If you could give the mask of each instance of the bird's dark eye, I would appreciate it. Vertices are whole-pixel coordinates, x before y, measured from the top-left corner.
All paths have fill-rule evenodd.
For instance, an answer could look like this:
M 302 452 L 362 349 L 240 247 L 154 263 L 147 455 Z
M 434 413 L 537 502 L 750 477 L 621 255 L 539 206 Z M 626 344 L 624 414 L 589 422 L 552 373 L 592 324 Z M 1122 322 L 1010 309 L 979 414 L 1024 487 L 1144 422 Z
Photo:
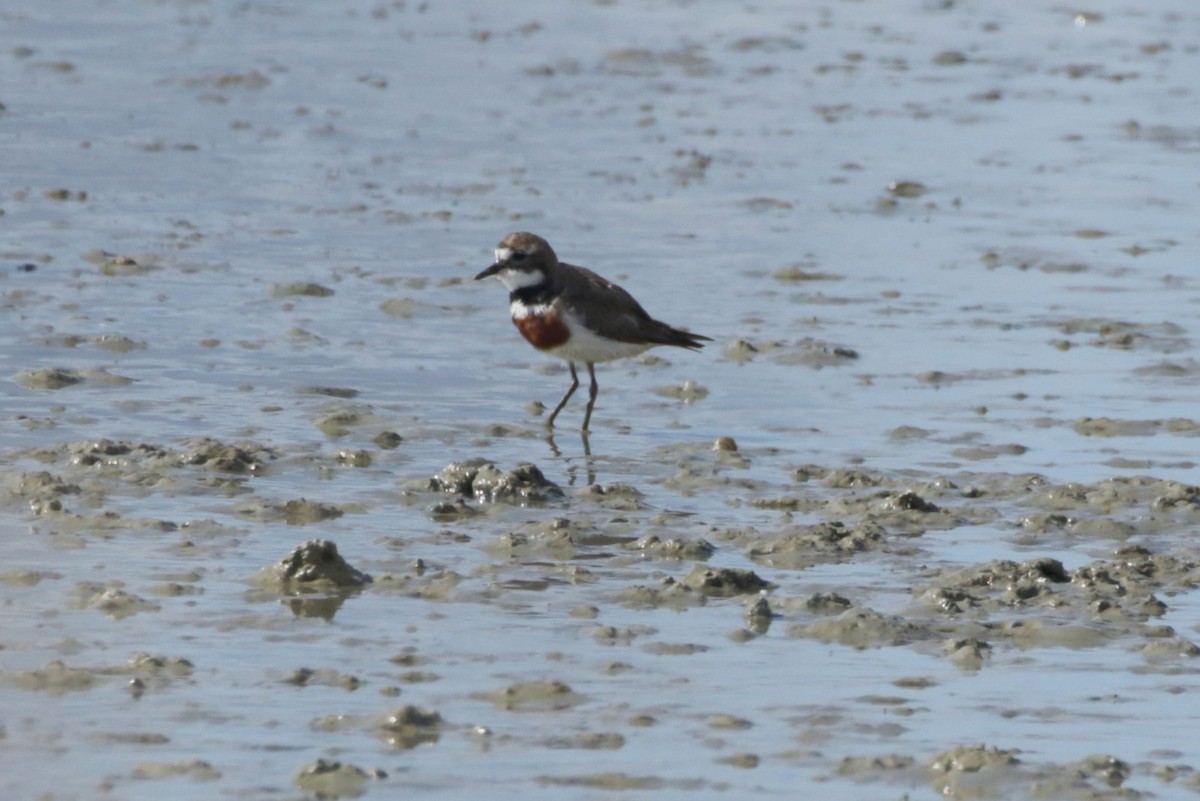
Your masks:
M 522 261 L 526 258 L 527 254 L 523 252 L 514 252 L 511 256 L 511 261 Z

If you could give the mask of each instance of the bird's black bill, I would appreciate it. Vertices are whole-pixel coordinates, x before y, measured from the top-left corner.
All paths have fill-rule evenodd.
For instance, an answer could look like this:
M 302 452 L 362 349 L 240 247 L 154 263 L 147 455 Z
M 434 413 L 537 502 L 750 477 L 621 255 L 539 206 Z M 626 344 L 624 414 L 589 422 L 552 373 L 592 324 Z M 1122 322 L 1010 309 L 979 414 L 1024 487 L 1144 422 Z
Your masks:
M 500 263 L 496 263 L 485 269 L 475 276 L 474 280 L 479 280 L 496 275 L 504 267 Z

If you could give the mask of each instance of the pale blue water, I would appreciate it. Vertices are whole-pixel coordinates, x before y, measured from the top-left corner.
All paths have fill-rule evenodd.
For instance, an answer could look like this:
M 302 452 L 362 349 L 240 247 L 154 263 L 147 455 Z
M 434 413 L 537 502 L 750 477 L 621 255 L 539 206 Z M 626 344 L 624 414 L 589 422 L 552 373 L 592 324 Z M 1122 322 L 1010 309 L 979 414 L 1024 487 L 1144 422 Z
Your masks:
M 4 451 L 105 437 L 176 447 L 188 436 L 254 440 L 280 449 L 282 462 L 249 487 L 262 497 L 362 504 L 362 512 L 306 529 L 237 517 L 236 502 L 187 473 L 179 487 L 124 487 L 103 502 L 126 517 L 221 523 L 193 556 L 175 546 L 187 534 L 121 530 L 66 549 L 16 502 L 5 510 L 6 567 L 54 571 L 33 589 L 0 583 L 0 666 L 25 671 L 59 658 L 78 666 L 118 666 L 138 650 L 191 659 L 196 674 L 131 700 L 119 677 L 61 697 L 0 687 L 2 785 L 12 798 L 296 797 L 293 773 L 322 755 L 390 773 L 366 788 L 371 799 L 411 790 L 443 797 L 594 797 L 604 791 L 540 783 L 536 778 L 620 772 L 668 778 L 660 797 L 788 796 L 813 781 L 826 798 L 930 797 L 927 785 L 866 786 L 830 776 L 841 756 L 893 752 L 927 756 L 960 741 L 1023 749 L 1030 763 L 1071 761 L 1099 751 L 1138 761 L 1174 744 L 1179 764 L 1199 761 L 1172 689 L 1193 679 L 1141 672 L 1123 648 L 1002 655 L 983 674 L 962 675 L 932 648 L 860 652 L 774 635 L 740 646 L 725 637 L 741 625 L 740 603 L 718 602 L 684 612 L 627 610 L 614 598 L 627 577 L 599 564 L 596 584 L 561 584 L 536 594 L 499 590 L 482 543 L 526 519 L 573 514 L 569 509 L 515 510 L 446 527 L 401 500 L 398 487 L 460 458 L 534 462 L 564 486 L 589 464 L 573 431 L 583 403 L 564 411 L 555 455 L 524 408 L 534 399 L 551 405 L 567 385 L 512 330 L 499 284 L 470 282 L 505 232 L 527 228 L 548 237 L 562 257 L 622 282 L 658 317 L 715 337 L 704 353 L 658 352 L 666 363 L 605 365 L 590 444 L 599 481 L 635 483 L 649 508 L 698 537 L 711 526 L 776 526 L 780 514 L 748 508 L 737 485 L 685 496 L 666 484 L 681 466 L 657 449 L 735 437 L 752 466 L 733 475 L 786 491 L 791 467 L 807 463 L 927 476 L 986 470 L 1084 482 L 1127 471 L 1195 482 L 1193 434 L 1084 438 L 1072 426 L 1081 417 L 1157 420 L 1195 417 L 1195 131 L 1196 9 L 1186 1 L 1089 3 L 1085 19 L 1064 8 L 909 2 L 786 7 L 672 2 L 564 3 L 10 3 L 1 11 L 0 134 L 0 376 L 48 366 L 107 370 L 134 383 L 33 392 L 11 379 L 0 384 Z M 466 576 L 456 603 L 369 592 L 346 602 L 332 624 L 247 599 L 245 578 L 312 536 L 334 538 L 350 561 L 378 575 L 419 558 Z M 880 557 L 771 576 L 788 596 L 835 586 L 878 609 L 902 607 L 911 577 Z M 332 735 L 309 726 L 320 715 L 375 715 L 407 702 L 437 709 L 451 724 L 436 745 L 395 753 L 363 727 Z M 201 570 L 200 595 L 154 599 L 162 608 L 119 621 L 67 605 L 78 581 L 122 581 L 136 594 L 187 570 Z M 583 707 L 551 716 L 499 712 L 473 696 L 524 678 L 561 678 L 588 698 Z M 572 608 L 600 605 L 600 624 L 651 626 L 647 641 L 704 643 L 711 650 L 684 658 L 596 644 Z M 898 692 L 890 682 L 908 674 L 934 677 L 896 737 L 863 735 L 884 711 L 854 699 Z M 1024 549 L 969 532 L 923 543 L 937 564 L 1019 556 Z M 216 782 L 131 779 L 133 765 L 202 758 L 222 773 Z M 858 352 L 859 359 L 823 370 L 779 362 L 809 337 Z M 801 717 L 829 706 L 851 723 L 826 730 L 820 758 L 796 758 Z M 440 679 L 381 698 L 400 670 L 386 660 L 413 645 Z M 358 692 L 282 684 L 297 666 L 335 668 L 368 681 Z M 575 731 L 620 730 L 628 740 L 617 752 L 547 748 L 545 738 Z M 1103 347 L 1094 326 L 1064 334 L 1061 323 L 1090 318 L 1137 324 L 1156 338 Z M 378 419 L 334 440 L 313 423 L 344 406 L 368 406 Z M 100 249 L 159 266 L 142 276 L 105 276 L 82 255 Z M 120 355 L 60 337 L 118 334 L 147 345 Z M 335 290 L 333 297 L 271 297 L 272 285 L 311 280 Z M 755 719 L 751 731 L 714 734 L 702 719 L 719 711 Z M 365 470 L 330 466 L 338 448 L 372 448 L 377 462 Z M 1029 448 L 980 463 L 954 454 L 967 443 Z M 691 406 L 652 393 L 688 379 L 710 392 Z M 104 739 L 111 731 L 163 732 L 167 745 L 141 748 Z M 1194 604 L 1189 593 L 1168 600 L 1181 635 L 1194 634 Z M 891 181 L 921 181 L 927 193 L 882 209 Z M 1068 710 L 1048 723 L 995 712 L 1054 703 Z M 789 282 L 770 275 L 795 264 L 841 280 Z M 747 772 L 716 761 L 732 751 L 758 752 L 764 763 Z M 764 351 L 745 365 L 721 357 L 736 338 Z M 300 393 L 312 385 L 355 388 L 353 401 Z M 398 297 L 416 301 L 411 318 L 385 315 L 379 304 Z M 397 451 L 375 450 L 370 438 L 387 428 L 405 437 Z M 687 567 L 654 563 L 632 567 L 653 582 Z M 1141 775 L 1130 783 L 1166 798 L 1185 792 Z M 1137 372 L 1166 360 L 1189 369 L 1176 379 Z M 1134 697 L 1093 719 L 1088 697 Z M 637 730 L 626 720 L 649 709 L 660 725 Z M 928 430 L 925 439 L 892 439 L 900 425 Z M 88 193 L 84 201 L 46 198 L 56 188 Z M 934 386 L 917 378 L 934 369 L 957 379 Z M 1085 563 L 1093 542 L 1056 555 Z M 612 659 L 634 666 L 616 678 L 601 670 Z M 934 64 L 943 51 L 961 51 L 965 64 Z M 497 732 L 488 746 L 469 732 L 475 725 Z M 444 527 L 470 535 L 470 544 L 438 536 Z M 1148 463 L 1135 471 L 1112 466 L 1114 458 Z

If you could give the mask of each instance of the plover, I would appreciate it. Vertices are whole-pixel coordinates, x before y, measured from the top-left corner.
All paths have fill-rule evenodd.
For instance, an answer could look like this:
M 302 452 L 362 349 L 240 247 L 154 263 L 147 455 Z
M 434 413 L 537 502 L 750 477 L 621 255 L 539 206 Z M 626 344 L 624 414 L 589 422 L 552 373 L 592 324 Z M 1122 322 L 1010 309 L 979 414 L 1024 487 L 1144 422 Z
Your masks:
M 547 240 L 528 232 L 508 234 L 495 249 L 495 263 L 475 276 L 476 281 L 495 275 L 510 291 L 510 312 L 516 329 L 538 350 L 568 362 L 572 383 L 545 422 L 549 428 L 580 384 L 575 364 L 585 363 L 590 379 L 590 393 L 581 430 L 587 432 L 598 390 L 594 364 L 634 356 L 660 344 L 698 350 L 709 337 L 684 331 L 652 318 L 626 290 L 587 269 L 560 262 Z

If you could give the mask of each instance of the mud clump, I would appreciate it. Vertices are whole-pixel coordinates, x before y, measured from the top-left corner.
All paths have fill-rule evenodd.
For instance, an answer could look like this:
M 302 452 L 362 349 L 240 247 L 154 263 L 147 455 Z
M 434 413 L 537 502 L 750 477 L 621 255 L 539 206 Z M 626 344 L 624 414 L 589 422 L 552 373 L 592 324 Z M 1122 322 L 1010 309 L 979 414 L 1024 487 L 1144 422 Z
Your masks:
M 29 370 L 18 374 L 17 381 L 22 385 L 30 389 L 55 390 L 81 383 L 86 379 L 79 371 L 62 368 L 45 368 L 38 370 Z
M 57 390 L 85 383 L 105 387 L 123 386 L 133 383 L 134 379 L 110 373 L 105 369 L 81 370 L 57 367 L 21 371 L 16 376 L 16 382 L 27 389 L 36 390 Z
M 751 570 L 732 568 L 709 568 L 697 565 L 680 582 L 683 586 L 712 596 L 729 597 L 757 592 L 768 589 L 771 585 Z
M 248 501 L 237 507 L 237 514 L 260 521 L 282 521 L 290 525 L 307 525 L 339 518 L 344 514 L 343 510 L 334 505 L 300 498 L 282 502 L 266 501 L 259 499 Z
M 443 719 L 438 712 L 407 705 L 386 715 L 379 725 L 380 732 L 389 745 L 400 748 L 409 749 L 437 741 L 445 725 Z
M 300 770 L 295 779 L 297 786 L 307 793 L 313 794 L 319 798 L 357 797 L 365 792 L 365 784 L 373 777 L 369 773 L 355 766 L 322 758 Z
M 749 362 L 758 354 L 759 350 L 756 346 L 745 340 L 739 339 L 727 344 L 723 350 L 723 355 L 725 359 L 734 362 Z
M 159 258 L 152 254 L 128 254 L 114 253 L 99 249 L 93 249 L 81 253 L 80 257 L 83 261 L 96 265 L 101 275 L 112 277 L 135 277 L 149 274 L 162 268 Z M 75 193 L 84 197 L 75 199 L 86 199 L 86 193 Z
M 116 457 L 130 457 L 137 447 L 124 442 L 101 439 L 86 442 L 74 443 L 68 446 L 67 450 L 73 465 L 88 467 L 99 465 L 106 466 L 122 466 L 130 463 L 132 459 Z
M 1112 798 L 1135 797 L 1141 794 L 1131 788 L 1125 788 L 1124 783 L 1133 773 L 1133 767 L 1122 759 L 1106 754 L 1093 754 L 1081 760 L 1057 766 L 1058 770 L 1038 770 L 1036 787 L 1042 798 Z M 1194 779 L 1189 783 L 1194 791 L 1196 785 Z M 1169 781 L 1167 776 L 1160 777 Z
M 981 565 L 946 571 L 935 577 L 933 585 L 917 588 L 914 592 L 921 602 L 946 614 L 959 614 L 969 609 L 992 612 L 1007 608 L 1046 607 L 1087 610 L 1093 619 L 1140 622 L 1165 614 L 1167 607 L 1154 593 L 1180 587 L 1193 588 L 1200 585 L 1200 563 L 1172 555 L 1155 555 L 1142 546 L 1127 545 L 1116 548 L 1113 559 L 1095 561 L 1068 573 L 1058 560 L 1046 557 L 1019 562 L 998 559 Z M 1065 635 L 1069 628 L 1059 627 Z
M 1163 353 L 1171 353 L 1186 349 L 1189 345 L 1186 330 L 1174 323 L 1168 322 L 1150 324 L 1100 318 L 1085 318 L 1062 321 L 1057 327 L 1063 335 L 1090 334 L 1094 337 L 1088 344 L 1092 346 L 1125 350 L 1143 349 Z
M 826 488 L 854 489 L 875 487 L 892 482 L 882 476 L 872 474 L 862 470 L 843 468 L 833 468 L 812 464 L 808 464 L 793 469 L 791 474 L 793 480 L 799 483 L 805 483 L 811 481 L 818 481 Z
M 607 750 L 617 750 L 624 747 L 626 740 L 624 736 L 616 732 L 594 732 L 570 736 L 552 737 L 543 742 L 546 747 L 556 749 Z
M 528 557 L 535 554 L 548 555 L 557 555 L 562 558 L 569 558 L 575 553 L 577 546 L 584 544 L 584 531 L 572 520 L 565 518 L 557 518 L 540 522 L 523 524 L 516 529 L 498 536 L 488 544 L 487 549 L 491 553 L 509 558 L 516 557 Z
M 274 298 L 280 298 L 292 296 L 327 297 L 335 294 L 332 289 L 313 282 L 296 281 L 274 284 L 270 287 L 270 295 Z
M 849 557 L 854 554 L 874 549 L 883 544 L 886 531 L 874 522 L 866 521 L 854 526 L 848 526 L 838 520 L 807 525 L 790 527 L 780 532 L 756 539 L 749 543 L 746 550 L 747 557 L 754 562 L 778 568 L 801 568 L 824 562 L 835 561 Z
M 475 516 L 478 512 L 467 504 L 462 498 L 457 498 L 452 501 L 440 501 L 430 506 L 428 512 L 431 519 L 437 522 L 446 523 Z
M 112 619 L 119 620 L 141 612 L 151 612 L 160 610 L 159 604 L 144 599 L 127 591 L 118 583 L 107 585 L 84 582 L 76 587 L 76 593 L 79 598 L 78 605 L 96 609 Z
M 550 681 L 521 682 L 506 686 L 480 696 L 484 700 L 490 701 L 497 709 L 508 711 L 554 711 L 566 709 L 582 703 L 584 699 L 568 685 L 561 681 L 554 680 Z
M 362 686 L 363 682 L 355 676 L 343 674 L 331 669 L 315 669 L 303 667 L 296 669 L 284 679 L 285 683 L 300 687 L 315 686 L 319 685 L 340 688 L 353 691 Z
M 369 405 L 345 405 L 320 416 L 313 421 L 313 425 L 326 436 L 332 438 L 338 438 L 348 436 L 354 427 L 367 425 L 378 422 L 378 418 Z
M 1004 790 L 1024 778 L 1019 761 L 1013 751 L 977 744 L 966 746 L 956 746 L 937 755 L 931 760 L 928 770 L 935 790 L 940 795 L 951 798 L 1012 797 Z
M 61 496 L 79 494 L 81 490 L 80 485 L 66 482 L 61 476 L 45 471 L 39 471 L 31 473 L 21 473 L 12 480 L 10 491 L 12 495 L 33 501 L 48 501 L 57 499 Z
M 186 450 L 178 455 L 180 465 L 202 466 L 208 469 L 239 474 L 262 474 L 267 460 L 275 458 L 275 454 L 269 449 L 257 444 L 233 445 L 207 438 L 186 441 Z
M 286 501 L 281 507 L 283 520 L 291 525 L 304 525 L 337 518 L 343 516 L 343 511 L 334 505 L 309 501 L 303 498 Z
M 852 606 L 852 601 L 836 593 L 830 592 L 814 593 L 805 600 L 805 609 L 813 614 L 828 615 L 840 614 Z
M 870 609 L 860 608 L 851 608 L 833 618 L 824 619 L 808 625 L 796 624 L 789 628 L 789 636 L 799 638 L 814 639 L 824 642 L 834 642 L 860 649 L 871 647 L 899 645 L 923 638 L 925 634 L 921 627 L 898 616 L 886 615 Z
M 838 767 L 837 774 L 843 776 L 872 778 L 880 774 L 911 771 L 915 764 L 915 759 L 911 756 L 899 754 L 890 754 L 883 756 L 844 757 Z
M 982 744 L 967 746 L 957 746 L 935 756 L 930 767 L 936 773 L 975 772 L 1018 764 L 1019 760 L 1014 756 L 1013 752 L 986 746 Z
M 21 690 L 41 692 L 57 696 L 70 692 L 85 691 L 97 686 L 103 681 L 115 678 L 127 679 L 141 687 L 152 683 L 160 685 L 168 683 L 173 679 L 191 677 L 193 670 L 193 664 L 186 659 L 140 653 L 132 655 L 125 664 L 94 667 L 73 667 L 60 660 L 49 662 L 43 668 L 27 671 L 0 671 L 0 685 L 10 686 Z
M 648 508 L 643 499 L 643 493 L 631 485 L 617 483 L 608 485 L 592 484 L 581 490 L 578 497 L 582 500 L 590 501 L 606 509 L 629 512 L 642 511 Z
M 362 449 L 342 449 L 335 455 L 335 461 L 339 464 L 359 468 L 363 468 L 370 467 L 373 462 L 373 458 L 369 450 Z
M 501 502 L 514 503 L 542 502 L 563 497 L 562 489 L 547 479 L 535 465 L 523 463 L 508 471 L 501 471 L 492 462 L 482 459 L 474 459 L 459 463 L 452 463 L 429 480 L 428 488 L 433 491 L 453 493 L 466 497 L 472 497 L 481 503 Z
M 1195 421 L 1177 418 L 1166 420 L 1124 420 L 1109 418 L 1095 418 L 1085 417 L 1077 420 L 1073 425 L 1074 431 L 1081 436 L 1102 437 L 1137 437 L 1152 436 L 1160 432 L 1191 434 L 1200 426 Z
M 34 691 L 57 695 L 90 689 L 98 683 L 97 672 L 91 669 L 73 667 L 58 659 L 48 663 L 42 668 L 29 671 L 0 672 L 0 683 L 25 691 Z
M 689 404 L 707 397 L 710 392 L 707 388 L 692 381 L 688 380 L 679 385 L 656 388 L 654 392 L 659 396 L 682 401 Z
M 403 441 L 401 435 L 392 431 L 383 431 L 373 437 L 372 442 L 384 450 L 395 450 Z
M 371 576 L 352 567 L 340 555 L 334 542 L 327 540 L 309 540 L 296 547 L 292 552 L 277 564 L 264 568 L 256 578 L 256 583 L 287 592 L 300 591 L 334 591 L 361 588 L 373 580 Z
M 1071 579 L 1060 561 L 1049 558 L 1039 558 L 1019 563 L 1009 560 L 994 560 L 983 565 L 953 571 L 934 587 L 926 590 L 926 599 L 946 612 L 959 612 L 966 606 L 974 607 L 984 605 L 988 598 L 997 595 L 996 603 L 1010 606 L 1035 602 L 1044 603 L 1058 603 L 1057 594 L 1051 585 L 1068 583 Z
M 176 777 L 186 777 L 194 781 L 198 782 L 219 780 L 223 775 L 209 763 L 202 760 L 186 760 L 178 762 L 162 763 L 140 763 L 133 768 L 131 774 L 136 779 L 162 779 Z
M 126 670 L 131 673 L 144 678 L 153 677 L 187 677 L 192 675 L 194 667 L 192 662 L 184 658 L 164 656 L 139 652 L 130 657 L 126 665 Z
M 746 629 L 755 634 L 761 635 L 767 632 L 776 615 L 771 608 L 767 598 L 760 596 L 745 607 L 743 613 Z
M 892 511 L 912 511 L 930 513 L 941 511 L 936 505 L 929 502 L 913 491 L 905 491 L 886 498 L 882 505 L 885 510 Z
M 658 587 L 639 585 L 627 587 L 618 594 L 622 603 L 632 608 L 647 609 L 663 608 L 680 609 L 705 606 L 707 595 L 701 591 L 685 585 L 669 577 Z
M 634 542 L 626 545 L 627 549 L 639 552 L 649 558 L 664 560 L 706 561 L 715 553 L 716 549 L 712 544 L 702 539 L 693 541 L 679 538 L 661 539 L 656 535 L 645 535 Z
M 852 348 L 842 345 L 838 345 L 822 340 L 807 337 L 795 342 L 783 343 L 776 343 L 771 353 L 771 360 L 778 364 L 788 366 L 801 366 L 818 369 L 848 365 L 860 357 Z
M 957 639 L 945 642 L 944 650 L 952 662 L 960 668 L 968 671 L 979 670 L 984 663 L 985 659 L 990 653 L 991 647 L 987 642 L 973 638 Z
M 556 776 L 542 775 L 535 778 L 539 784 L 548 786 L 581 787 L 607 791 L 658 791 L 670 786 L 665 780 L 657 776 L 640 776 L 617 772 L 566 776 Z

